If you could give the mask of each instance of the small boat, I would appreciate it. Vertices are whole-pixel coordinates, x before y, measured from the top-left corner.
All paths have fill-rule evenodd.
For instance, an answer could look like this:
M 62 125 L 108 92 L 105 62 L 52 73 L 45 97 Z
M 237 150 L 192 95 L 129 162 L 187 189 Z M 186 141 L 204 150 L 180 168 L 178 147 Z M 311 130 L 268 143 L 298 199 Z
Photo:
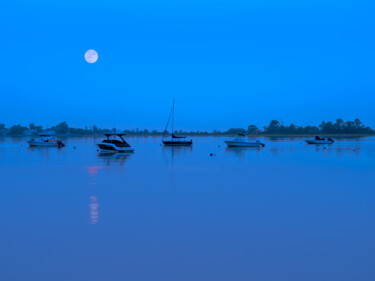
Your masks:
M 247 140 L 243 134 L 240 134 L 232 140 L 230 141 L 224 141 L 228 147 L 263 147 L 266 145 L 258 140 L 251 142 Z
M 173 99 L 173 104 L 172 109 L 169 116 L 168 120 L 162 139 L 162 143 L 166 146 L 192 146 L 192 139 L 188 140 L 186 140 L 186 137 L 182 136 L 177 136 L 173 133 L 174 123 L 174 107 L 175 99 Z M 169 140 L 164 140 L 171 117 L 172 117 L 172 130 L 171 139 Z
M 333 144 L 334 142 L 335 141 L 331 138 L 326 138 L 328 139 L 321 138 L 318 136 L 316 136 L 314 140 L 306 140 L 304 141 L 308 144 Z
M 40 138 L 34 139 L 35 138 L 30 139 L 27 141 L 30 147 L 34 146 L 53 147 L 58 147 L 60 148 L 65 146 L 63 142 L 61 140 L 51 136 L 51 135 L 46 134 L 42 134 L 41 133 Z
M 125 141 L 123 137 L 126 134 L 106 134 L 104 135 L 108 138 L 99 143 L 97 143 L 98 148 L 103 152 L 108 152 L 117 153 L 115 152 L 124 153 L 129 153 L 134 152 L 134 148 L 133 150 L 130 145 Z M 119 139 L 114 138 L 117 136 Z

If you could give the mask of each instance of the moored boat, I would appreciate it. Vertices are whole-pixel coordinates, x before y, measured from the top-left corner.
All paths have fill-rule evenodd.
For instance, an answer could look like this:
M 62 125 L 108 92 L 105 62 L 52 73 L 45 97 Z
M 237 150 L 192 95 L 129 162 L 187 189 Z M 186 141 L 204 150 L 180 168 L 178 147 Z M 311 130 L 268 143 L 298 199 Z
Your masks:
M 172 136 L 171 140 L 162 140 L 162 143 L 166 146 L 190 146 L 192 145 L 192 141 L 191 139 L 187 141 L 185 140 L 177 140 L 178 137 L 178 139 L 182 138 L 186 138 L 184 137 L 179 137 L 172 135 Z
M 36 146 L 51 147 L 58 147 L 60 148 L 65 146 L 65 144 L 59 139 L 47 134 L 42 134 L 41 133 L 40 138 L 35 139 L 33 138 L 28 140 L 27 143 L 28 143 L 30 147 Z
M 118 152 L 121 153 L 129 153 L 134 152 L 134 149 L 125 141 L 123 137 L 126 134 L 106 134 L 104 135 L 108 138 L 99 143 L 97 143 L 98 148 L 103 152 L 110 152 L 114 153 Z M 117 136 L 119 139 L 114 138 Z
M 328 139 L 322 138 L 321 138 L 318 136 L 316 136 L 314 140 L 306 140 L 304 141 L 308 144 L 333 144 L 334 142 L 335 141 L 331 138 L 326 138 Z
M 228 147 L 263 147 L 266 145 L 258 140 L 254 141 L 248 141 L 243 134 L 240 134 L 232 140 L 224 141 Z
M 191 146 L 192 144 L 192 139 L 188 140 L 186 140 L 186 137 L 182 136 L 177 136 L 173 133 L 174 127 L 174 107 L 175 99 L 173 99 L 173 104 L 167 123 L 162 139 L 162 143 L 166 146 Z M 164 140 L 165 136 L 166 136 L 169 123 L 169 122 L 172 116 L 172 130 L 171 139 L 169 140 Z

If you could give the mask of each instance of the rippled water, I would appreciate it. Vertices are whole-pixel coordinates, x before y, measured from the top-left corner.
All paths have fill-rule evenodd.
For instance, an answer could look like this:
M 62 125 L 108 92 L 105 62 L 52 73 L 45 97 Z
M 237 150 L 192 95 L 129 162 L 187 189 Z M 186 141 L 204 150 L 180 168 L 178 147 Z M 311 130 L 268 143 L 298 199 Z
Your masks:
M 110 155 L 97 152 L 94 138 L 70 138 L 63 141 L 68 145 L 64 149 L 48 148 L 28 148 L 24 138 L 0 138 L 0 280 L 30 281 L 93 280 L 297 280 L 375 280 L 375 228 L 374 224 L 375 206 L 375 138 L 338 139 L 334 145 L 321 146 L 305 145 L 301 138 L 265 138 L 266 148 L 227 149 L 221 137 L 195 137 L 193 148 L 167 148 L 160 146 L 160 138 L 142 138 L 134 137 L 127 140 L 136 149 L 132 155 Z

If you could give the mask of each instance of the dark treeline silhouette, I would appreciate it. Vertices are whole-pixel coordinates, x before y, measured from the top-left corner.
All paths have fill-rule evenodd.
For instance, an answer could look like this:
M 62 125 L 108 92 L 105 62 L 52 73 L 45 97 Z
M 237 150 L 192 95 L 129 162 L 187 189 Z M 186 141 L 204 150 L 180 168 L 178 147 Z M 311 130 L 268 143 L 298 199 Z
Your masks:
M 255 125 L 249 125 L 247 129 L 241 128 L 231 128 L 225 131 L 213 130 L 212 132 L 202 131 L 175 131 L 174 134 L 195 135 L 234 135 L 238 134 L 257 135 L 308 135 L 331 134 L 347 134 L 370 135 L 375 134 L 375 131 L 369 127 L 364 125 L 358 118 L 353 121 L 345 121 L 341 119 L 338 119 L 334 122 L 328 122 L 324 121 L 318 126 L 298 126 L 294 124 L 286 125 L 279 121 L 273 120 L 261 130 Z M 105 129 L 99 128 L 95 125 L 83 128 L 76 128 L 70 127 L 66 122 L 62 122 L 54 126 L 45 129 L 40 125 L 32 123 L 27 126 L 23 126 L 19 124 L 7 128 L 4 124 L 0 124 L 0 135 L 22 136 L 23 135 L 37 135 L 43 133 L 62 135 L 98 135 L 108 133 L 123 133 L 131 135 L 163 135 L 162 131 L 143 129 L 119 130 L 115 128 L 109 129 Z
M 276 120 L 272 120 L 269 125 L 264 127 L 263 134 L 286 134 L 290 135 L 295 134 L 365 134 L 374 134 L 375 131 L 369 127 L 365 126 L 358 118 L 353 121 L 346 121 L 346 122 L 342 119 L 337 119 L 335 123 L 331 122 L 332 121 L 327 122 L 323 121 L 319 126 L 298 126 L 294 124 L 290 124 L 289 126 L 285 126 L 285 125 Z

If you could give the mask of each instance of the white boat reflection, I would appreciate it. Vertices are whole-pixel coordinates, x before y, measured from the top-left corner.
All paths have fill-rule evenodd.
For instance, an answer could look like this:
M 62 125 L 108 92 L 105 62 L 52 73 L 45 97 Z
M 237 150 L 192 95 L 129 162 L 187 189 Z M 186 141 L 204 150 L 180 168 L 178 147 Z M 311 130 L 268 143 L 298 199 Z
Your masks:
M 114 164 L 124 165 L 127 160 L 131 157 L 131 154 L 115 153 L 111 153 L 102 152 L 98 153 L 98 158 L 102 160 L 107 166 Z
M 226 153 L 231 153 L 240 158 L 244 158 L 247 152 L 252 151 L 258 153 L 260 153 L 262 149 L 261 147 L 227 147 L 225 150 Z

